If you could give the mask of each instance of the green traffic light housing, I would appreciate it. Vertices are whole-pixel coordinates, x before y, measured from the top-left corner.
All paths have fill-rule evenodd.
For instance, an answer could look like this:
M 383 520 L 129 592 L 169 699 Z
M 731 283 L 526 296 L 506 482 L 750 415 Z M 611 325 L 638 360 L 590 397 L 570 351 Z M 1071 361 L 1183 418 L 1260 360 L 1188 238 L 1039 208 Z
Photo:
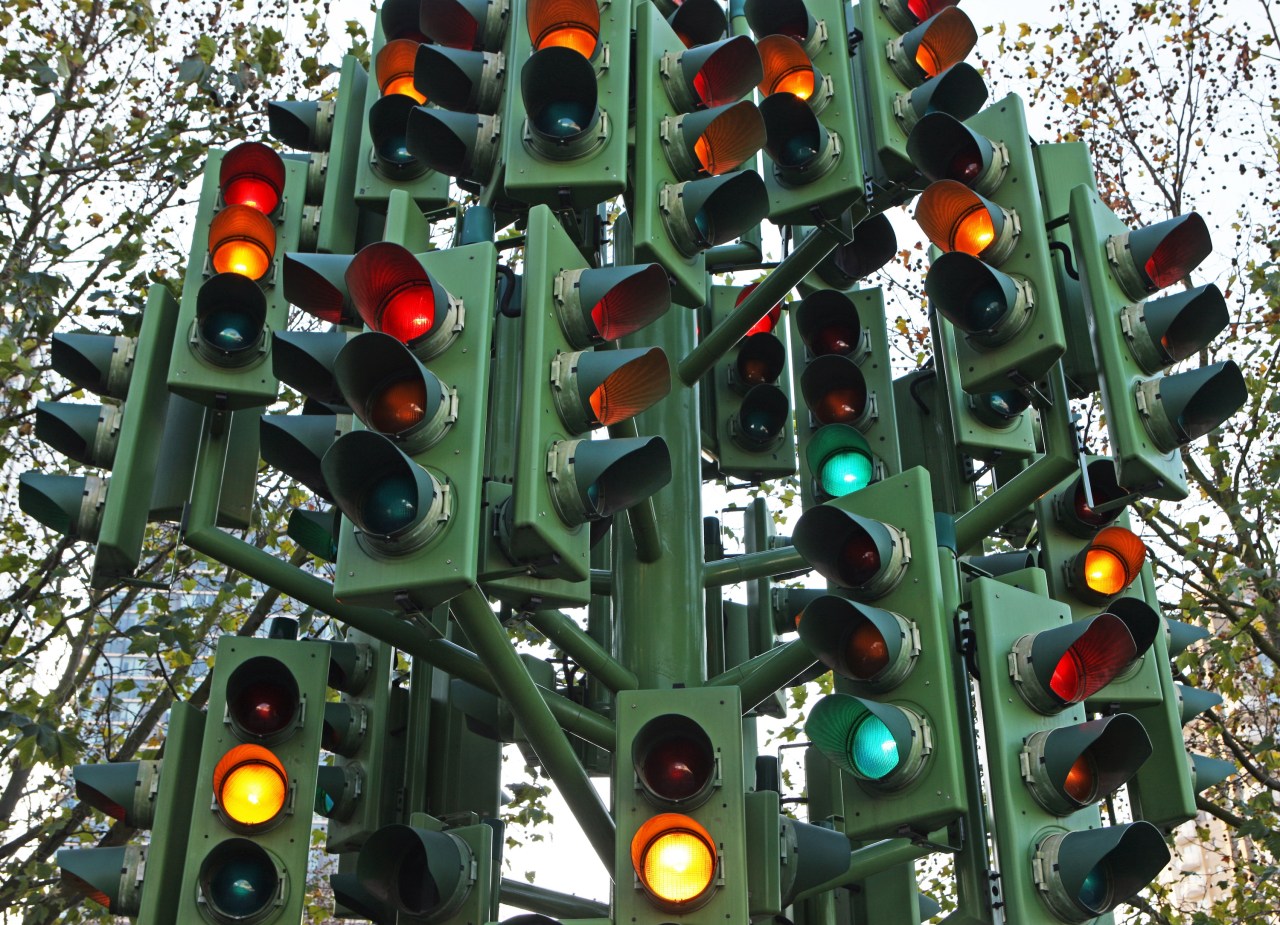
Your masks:
M 1171 452 L 1209 434 L 1237 412 L 1248 399 L 1248 388 L 1242 372 L 1235 362 L 1229 360 L 1192 370 L 1141 381 L 1137 389 L 1138 411 L 1157 448 L 1164 453 Z
M 415 97 L 394 93 L 380 98 L 369 108 L 368 119 L 369 132 L 373 145 L 373 164 L 376 172 L 391 182 L 401 183 L 416 179 L 427 172 L 428 166 L 412 155 L 408 147 L 407 134 L 409 114 L 417 104 Z
M 970 18 L 961 10 L 953 6 L 945 8 L 889 43 L 885 49 L 890 65 L 906 86 L 913 87 L 963 61 L 976 44 L 977 33 Z
M 896 97 L 893 102 L 894 115 L 903 130 L 909 133 L 921 118 L 931 113 L 942 112 L 962 121 L 968 119 L 980 111 L 988 99 L 988 90 L 979 72 L 966 62 L 960 62 L 924 82 L 907 94 Z
M 53 475 L 27 471 L 19 476 L 19 506 L 22 511 L 47 527 L 69 538 L 92 542 L 97 539 L 108 485 L 107 480 L 92 475 L 82 476 Z
M 64 849 L 57 852 L 56 858 L 62 882 L 66 885 L 104 907 L 114 916 L 136 916 L 140 910 L 146 851 L 138 845 L 81 849 Z
M 558 320 L 566 339 L 574 349 L 584 349 L 629 335 L 649 325 L 667 312 L 671 305 L 671 285 L 660 264 L 651 263 L 646 265 L 563 270 L 555 277 L 554 292 Z
M 569 160 L 583 157 L 604 144 L 611 129 L 605 120 L 598 105 L 596 73 L 591 61 L 573 48 L 553 45 L 534 52 L 521 68 L 521 92 L 526 110 L 525 142 L 534 152 L 552 160 Z
M 977 257 L 959 250 L 940 255 L 933 262 L 925 278 L 926 294 L 935 308 L 973 343 L 981 347 L 994 348 L 1013 340 L 1027 327 L 1035 308 L 1034 291 L 1028 280 L 1000 272 Z
M 1107 913 L 1136 894 L 1156 877 L 1169 861 L 1170 853 L 1163 836 L 1155 826 L 1144 820 L 1119 826 L 1091 830 L 1050 834 L 1037 844 L 1032 863 L 1041 897 L 1054 914 L 1068 922 L 1085 922 Z
M 920 650 L 919 629 L 903 616 L 883 609 L 860 604 L 835 595 L 824 595 L 810 602 L 804 609 L 798 625 L 799 636 L 820 660 L 837 674 L 854 682 L 859 690 L 870 692 L 888 691 L 897 686 L 911 672 Z
M 458 178 L 460 183 L 479 186 L 489 182 L 499 157 L 499 124 L 496 116 L 452 111 L 417 105 L 409 113 L 405 142 L 412 155 L 433 170 Z
M 92 404 L 39 401 L 36 408 L 35 433 L 37 438 L 68 458 L 85 464 L 109 469 L 113 462 L 119 438 L 121 419 L 121 407 L 116 403 Z
M 417 26 L 424 37 L 440 46 L 455 49 L 482 49 L 493 52 L 501 47 L 506 30 L 506 22 L 510 9 L 510 0 L 430 0 L 411 4 L 417 11 Z
M 1007 146 L 976 132 L 947 112 L 933 112 L 922 117 L 911 130 L 907 143 L 908 155 L 924 177 L 931 182 L 948 179 L 962 183 L 981 195 L 989 195 L 1000 186 L 1009 168 L 1009 155 Z
M 1029 770 L 1028 786 L 1036 801 L 1055 816 L 1065 816 L 1097 802 L 1129 781 L 1152 753 L 1151 742 L 1141 722 L 1130 714 L 1121 713 L 1093 721 L 1036 732 L 1027 738 L 1023 751 L 1024 766 Z
M 379 332 L 369 331 L 352 337 L 337 355 L 334 364 L 334 376 L 346 403 L 368 429 L 391 439 L 395 445 L 406 453 L 415 455 L 438 443 L 459 418 L 457 391 L 446 385 L 419 361 L 412 351 L 396 338 Z
M 52 337 L 51 364 L 54 370 L 79 387 L 105 397 L 124 399 L 127 393 L 133 370 L 137 347 L 136 338 L 98 334 L 55 332 Z
M 505 56 L 500 52 L 495 53 L 461 50 L 441 45 L 422 44 L 418 48 L 415 62 L 414 85 L 432 104 L 451 111 L 494 114 L 501 102 L 506 66 Z
M 1015 687 L 1032 708 L 1045 715 L 1053 715 L 1092 697 L 1125 672 L 1149 649 L 1160 626 L 1160 618 L 1153 608 L 1138 598 L 1122 598 L 1113 602 L 1105 613 L 1067 625 L 1022 636 L 1015 642 L 1009 671 Z
M 309 314 L 334 325 L 359 327 L 362 322 L 348 291 L 345 274 L 353 259 L 352 255 L 297 253 L 285 253 L 282 264 L 283 293 L 286 300 Z
M 805 723 L 805 733 L 824 755 L 841 769 L 877 789 L 896 790 L 906 786 L 920 773 L 932 748 L 923 719 L 913 712 L 900 707 L 838 693 L 824 697 L 814 706 Z
M 663 185 L 658 195 L 664 222 L 672 242 L 683 255 L 690 257 L 707 248 L 732 241 L 763 220 L 769 212 L 769 197 L 763 181 L 755 171 L 743 170 L 720 176 Z
M 460 908 L 473 882 L 471 849 L 463 840 L 448 833 L 397 824 L 381 828 L 372 834 L 361 849 L 358 857 L 356 875 L 363 886 L 379 901 L 406 915 L 427 919 L 445 919 Z
M 336 101 L 291 100 L 287 101 L 271 101 L 267 103 L 268 133 L 288 147 L 303 151 L 320 152 L 328 151 L 331 143 Z
M 452 513 L 452 494 L 447 483 L 413 461 L 386 436 L 369 431 L 355 431 L 339 437 L 321 459 L 321 471 L 342 514 L 355 525 L 359 542 L 373 553 L 392 556 L 401 555 L 423 547 L 440 534 Z
M 202 284 L 197 294 L 195 319 L 190 338 L 191 346 L 199 356 L 216 366 L 237 367 L 249 365 L 260 360 L 267 351 L 268 340 L 266 295 L 258 284 L 240 273 L 226 272 L 215 275 Z
M 826 578 L 860 600 L 875 600 L 891 592 L 902 580 L 911 558 L 910 546 L 905 533 L 894 526 L 857 515 L 841 509 L 837 501 L 810 508 L 801 515 L 792 536 L 793 546 Z
M 665 352 L 658 347 L 598 351 L 590 350 L 556 354 L 551 373 L 553 387 L 552 394 L 557 410 L 569 433 L 573 435 L 584 433 L 595 428 L 620 423 L 651 407 L 669 394 L 671 386 L 671 368 Z
M 562 521 L 570 526 L 601 520 L 638 503 L 666 485 L 671 479 L 671 459 L 665 440 L 659 437 L 642 438 L 615 438 L 601 441 L 585 440 L 558 441 L 551 447 L 547 468 L 553 502 Z

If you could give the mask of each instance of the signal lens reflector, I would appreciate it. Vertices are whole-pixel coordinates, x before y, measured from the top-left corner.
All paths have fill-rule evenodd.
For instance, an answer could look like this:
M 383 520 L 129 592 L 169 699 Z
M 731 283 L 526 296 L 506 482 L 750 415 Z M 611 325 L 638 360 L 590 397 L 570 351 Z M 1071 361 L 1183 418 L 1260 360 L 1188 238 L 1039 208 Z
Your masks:
M 419 43 L 410 39 L 396 39 L 385 44 L 376 57 L 375 67 L 381 96 L 400 95 L 408 96 L 421 105 L 426 102 L 426 97 L 414 86 L 414 73 Z
M 600 29 L 600 10 L 595 0 L 531 0 L 526 11 L 526 23 L 534 52 L 551 47 L 564 47 L 577 52 L 585 58 L 590 59 L 596 54 Z
M 279 759 L 267 749 L 258 745 L 246 744 L 232 748 L 221 758 L 214 770 L 213 785 L 218 806 L 231 821 L 245 827 L 257 827 L 275 819 L 284 807 L 288 796 L 288 775 Z
M 692 904 L 710 892 L 717 866 L 717 859 L 712 838 L 704 827 L 688 816 L 677 814 L 661 814 L 646 821 L 633 837 L 631 850 L 634 869 L 646 890 L 662 904 L 673 910 L 693 908 Z

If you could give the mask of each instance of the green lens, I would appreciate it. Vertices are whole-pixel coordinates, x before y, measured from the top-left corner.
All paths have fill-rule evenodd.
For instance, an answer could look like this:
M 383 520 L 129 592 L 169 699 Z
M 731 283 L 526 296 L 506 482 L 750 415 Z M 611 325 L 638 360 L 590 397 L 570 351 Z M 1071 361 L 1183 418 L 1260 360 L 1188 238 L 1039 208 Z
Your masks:
M 821 489 L 824 494 L 831 497 L 841 497 L 857 491 L 867 486 L 873 479 L 873 467 L 871 459 L 866 454 L 850 449 L 834 452 L 822 462 L 818 476 Z
M 876 716 L 868 714 L 854 727 L 851 733 L 850 756 L 853 767 L 860 773 L 869 779 L 876 780 L 882 779 L 896 769 L 900 760 L 897 744 L 886 725 Z

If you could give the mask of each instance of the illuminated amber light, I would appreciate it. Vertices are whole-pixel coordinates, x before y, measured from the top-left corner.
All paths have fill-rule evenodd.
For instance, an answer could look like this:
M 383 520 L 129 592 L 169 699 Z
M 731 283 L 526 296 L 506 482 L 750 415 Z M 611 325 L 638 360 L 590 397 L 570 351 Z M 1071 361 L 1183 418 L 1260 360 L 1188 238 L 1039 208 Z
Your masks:
M 382 388 L 372 399 L 370 411 L 370 421 L 375 429 L 385 434 L 398 434 L 421 422 L 426 414 L 426 387 L 422 378 L 412 378 L 390 383 Z
M 230 205 L 216 214 L 210 224 L 209 237 L 209 251 L 215 272 L 233 272 L 255 280 L 265 275 L 274 257 L 276 241 L 275 226 L 263 213 L 248 205 Z
M 1084 555 L 1083 574 L 1084 581 L 1089 589 L 1101 595 L 1110 596 L 1118 594 L 1135 579 L 1146 556 L 1146 547 L 1142 540 L 1130 531 L 1121 527 L 1110 527 L 1101 531 L 1086 550 Z
M 926 28 L 915 55 L 915 62 L 929 78 L 935 77 L 966 58 L 976 43 L 977 36 L 971 20 L 964 12 L 954 7 L 949 7 L 931 20 Z
M 690 903 L 704 895 L 711 886 L 716 872 L 717 860 L 711 837 L 703 827 L 690 817 L 679 814 L 662 814 L 645 821 L 632 840 L 632 855 L 633 867 L 646 889 L 661 901 L 677 906 Z
M 213 778 L 214 793 L 219 807 L 230 820 L 244 826 L 258 826 L 273 820 L 284 808 L 288 794 L 288 776 L 282 763 L 272 752 L 262 746 L 245 744 L 233 748 L 222 757 L 215 768 Z
M 589 404 L 593 418 L 602 427 L 622 422 L 650 407 L 670 392 L 670 368 L 664 354 L 658 350 L 652 350 L 637 359 L 624 365 L 607 377 L 589 396 Z
M 763 38 L 757 43 L 761 58 L 764 76 L 757 88 L 763 96 L 786 92 L 806 101 L 813 96 L 816 86 L 816 76 L 811 60 L 800 44 L 790 37 L 779 35 L 771 35 Z
M 397 94 L 411 97 L 419 103 L 426 103 L 426 97 L 414 87 L 413 79 L 417 53 L 419 43 L 409 39 L 397 39 L 386 43 L 377 55 L 375 66 L 378 83 L 382 97 Z
M 979 258 L 996 240 L 1005 219 L 1000 209 L 958 181 L 947 179 L 930 184 L 920 196 L 915 214 L 915 219 L 935 246 L 946 252 L 960 251 Z
M 1081 805 L 1087 805 L 1096 798 L 1097 784 L 1095 770 L 1087 754 L 1082 754 L 1073 764 L 1065 777 L 1062 788 L 1067 795 Z
M 534 51 L 556 46 L 568 48 L 589 59 L 596 54 L 600 25 L 600 10 L 595 0 L 531 0 L 526 9 L 526 23 Z

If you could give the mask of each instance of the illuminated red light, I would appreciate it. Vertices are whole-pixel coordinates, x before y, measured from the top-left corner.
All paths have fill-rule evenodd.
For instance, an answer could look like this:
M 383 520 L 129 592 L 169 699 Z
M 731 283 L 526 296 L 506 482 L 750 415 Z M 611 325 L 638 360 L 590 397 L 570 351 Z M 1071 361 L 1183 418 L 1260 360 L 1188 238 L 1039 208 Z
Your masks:
M 1135 642 L 1128 628 L 1119 618 L 1109 614 L 1104 614 L 1092 620 L 1088 629 L 1062 655 L 1051 676 L 1049 686 L 1053 694 L 1066 704 L 1080 703 L 1092 696 L 1112 681 L 1133 661 L 1137 654 Z
M 772 333 L 781 316 L 783 302 L 779 301 L 758 321 L 746 332 L 746 337 L 761 333 L 768 334 Z M 735 307 L 743 302 L 760 283 L 752 283 L 742 289 L 735 302 Z
M 247 206 L 267 215 L 275 211 L 282 195 L 285 179 L 285 166 L 279 154 L 266 145 L 254 141 L 236 146 L 225 154 L 220 165 L 219 182 L 225 204 Z

